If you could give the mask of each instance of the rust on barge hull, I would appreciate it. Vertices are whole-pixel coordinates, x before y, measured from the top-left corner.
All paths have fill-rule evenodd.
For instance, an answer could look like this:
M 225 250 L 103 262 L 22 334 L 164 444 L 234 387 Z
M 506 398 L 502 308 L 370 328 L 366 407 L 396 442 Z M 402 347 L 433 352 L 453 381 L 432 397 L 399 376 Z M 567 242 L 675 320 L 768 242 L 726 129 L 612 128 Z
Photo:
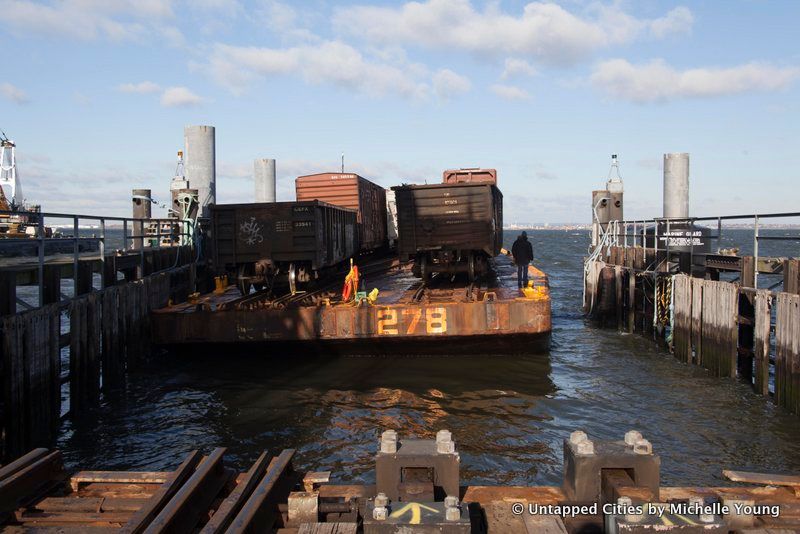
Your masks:
M 509 338 L 548 339 L 551 328 L 551 303 L 546 275 L 534 267 L 530 267 L 530 275 L 539 290 L 526 297 L 516 288 L 516 272 L 509 258 L 502 256 L 494 260 L 494 277 L 482 285 L 467 286 L 444 279 L 426 286 L 413 277 L 408 266 L 403 265 L 365 277 L 368 290 L 374 287 L 380 291 L 375 305 L 331 302 L 320 293 L 317 304 L 302 305 L 302 294 L 295 299 L 298 303 L 250 299 L 246 303 L 230 289 L 222 294 L 209 295 L 197 302 L 168 307 L 153 313 L 153 339 L 157 344 L 168 345 L 203 343 L 291 342 L 323 342 L 344 345 L 367 341 L 383 344 L 430 342 L 433 338 L 472 341 Z

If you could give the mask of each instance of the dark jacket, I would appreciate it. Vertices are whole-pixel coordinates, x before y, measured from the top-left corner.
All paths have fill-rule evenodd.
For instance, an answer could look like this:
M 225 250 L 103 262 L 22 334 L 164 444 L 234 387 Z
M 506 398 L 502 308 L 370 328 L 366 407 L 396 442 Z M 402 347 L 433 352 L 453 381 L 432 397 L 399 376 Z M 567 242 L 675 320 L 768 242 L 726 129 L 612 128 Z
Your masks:
M 528 265 L 533 259 L 533 247 L 526 237 L 519 236 L 512 246 L 512 254 L 514 259 L 514 263 L 518 265 Z

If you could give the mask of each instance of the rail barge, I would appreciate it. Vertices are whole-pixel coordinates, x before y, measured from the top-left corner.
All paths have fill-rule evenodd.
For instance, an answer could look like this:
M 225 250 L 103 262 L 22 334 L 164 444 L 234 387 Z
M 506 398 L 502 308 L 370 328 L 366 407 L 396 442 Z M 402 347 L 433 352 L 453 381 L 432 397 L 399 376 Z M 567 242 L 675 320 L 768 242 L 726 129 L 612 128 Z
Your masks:
M 71 532 L 227 533 L 262 532 L 288 534 L 338 533 L 342 534 L 515 533 L 645 533 L 649 532 L 758 533 L 797 532 L 800 527 L 800 477 L 723 470 L 725 478 L 744 485 L 725 487 L 661 487 L 660 460 L 651 443 L 636 430 L 628 431 L 621 440 L 594 440 L 581 431 L 572 432 L 563 442 L 563 482 L 561 486 L 494 486 L 462 485 L 460 478 L 461 454 L 450 431 L 440 430 L 433 436 L 411 437 L 386 429 L 376 443 L 374 484 L 346 484 L 330 482 L 339 477 L 328 471 L 304 471 L 294 466 L 295 450 L 289 448 L 273 456 L 264 451 L 244 473 L 225 463 L 225 448 L 217 448 L 205 457 L 197 449 L 186 455 L 173 471 L 154 472 L 64 471 L 60 452 L 37 449 L 0 469 L 0 531 L 5 532 Z
M 551 327 L 551 305 L 547 275 L 531 265 L 529 274 L 537 289 L 526 296 L 516 286 L 516 270 L 509 257 L 502 255 L 492 260 L 492 274 L 479 283 L 463 283 L 442 274 L 425 283 L 414 277 L 409 264 L 393 259 L 376 260 L 359 266 L 367 290 L 379 289 L 376 302 L 342 303 L 338 298 L 342 280 L 314 291 L 273 298 L 265 291 L 242 297 L 234 288 L 205 295 L 195 301 L 166 307 L 152 312 L 153 343 L 170 346 L 215 343 L 255 343 L 260 342 L 306 344 L 318 349 L 320 341 L 334 352 L 362 354 L 390 353 L 399 350 L 418 353 L 463 351 L 468 348 L 479 353 L 498 353 L 504 346 L 513 347 L 513 352 L 533 352 L 547 348 Z

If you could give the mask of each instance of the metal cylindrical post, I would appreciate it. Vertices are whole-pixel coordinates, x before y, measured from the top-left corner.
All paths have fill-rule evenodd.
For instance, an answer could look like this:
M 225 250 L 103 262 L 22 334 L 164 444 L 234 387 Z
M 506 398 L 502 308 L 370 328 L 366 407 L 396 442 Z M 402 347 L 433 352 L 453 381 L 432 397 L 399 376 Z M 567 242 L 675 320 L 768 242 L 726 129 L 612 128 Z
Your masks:
M 152 206 L 151 203 L 151 189 L 134 189 L 132 192 L 132 217 L 135 219 L 150 219 Z M 132 241 L 132 248 L 137 251 L 143 247 L 143 239 L 139 239 L 144 235 L 144 224 L 136 221 L 133 222 L 132 235 L 134 238 Z
M 275 159 L 255 159 L 254 164 L 255 198 L 255 202 L 276 202 L 276 163 Z
M 687 218 L 689 214 L 689 153 L 669 153 L 664 155 L 663 172 L 663 218 Z
M 185 126 L 185 175 L 191 187 L 198 190 L 200 215 L 207 218 L 210 214 L 208 206 L 216 202 L 215 136 L 215 127 L 203 125 L 199 126 Z

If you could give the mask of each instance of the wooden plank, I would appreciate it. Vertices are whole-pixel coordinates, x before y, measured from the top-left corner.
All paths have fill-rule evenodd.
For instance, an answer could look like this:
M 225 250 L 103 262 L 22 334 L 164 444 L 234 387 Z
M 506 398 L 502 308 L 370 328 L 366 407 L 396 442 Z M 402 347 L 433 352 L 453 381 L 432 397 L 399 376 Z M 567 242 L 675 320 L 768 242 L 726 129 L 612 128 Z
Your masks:
M 753 387 L 756 392 L 765 396 L 769 396 L 769 365 L 771 326 L 771 295 L 769 290 L 762 289 L 757 291 L 755 298 L 754 356 L 755 360 L 755 375 Z
M 288 449 L 281 452 L 274 463 L 270 467 L 262 480 L 239 512 L 228 530 L 228 534 L 243 534 L 249 531 L 267 531 L 271 529 L 277 513 L 277 500 L 287 496 L 292 485 L 287 479 L 292 470 L 291 461 L 295 453 L 294 449 Z
M 186 483 L 181 487 L 164 507 L 144 532 L 149 534 L 166 533 L 190 533 L 195 531 L 195 527 L 203 513 L 206 512 L 217 495 L 229 478 L 229 473 L 225 470 L 224 459 L 225 448 L 217 448 L 206 458 L 202 462 Z
M 61 511 L 65 511 L 89 513 L 112 512 L 136 512 L 147 502 L 147 498 L 117 498 L 95 497 L 47 497 L 35 503 L 36 510 L 51 512 Z
M 212 517 L 202 530 L 200 534 L 216 534 L 224 532 L 244 504 L 251 496 L 256 486 L 261 479 L 263 475 L 273 463 L 268 461 L 268 456 L 267 452 L 263 452 L 231 493 L 220 505 Z
M 298 534 L 356 534 L 358 525 L 354 523 L 302 523 L 298 530 Z
M 628 272 L 628 307 L 627 311 L 628 315 L 627 319 L 628 325 L 628 333 L 635 333 L 636 314 L 637 303 L 636 302 L 636 275 L 633 269 L 629 267 Z M 632 265 L 632 254 L 629 253 L 630 262 Z
M 753 256 L 745 256 L 741 258 L 741 264 L 740 283 L 742 287 L 751 288 L 755 286 L 755 268 L 756 270 L 755 259 Z
M 149 472 L 127 471 L 81 471 L 70 477 L 70 484 L 73 491 L 77 492 L 82 484 L 93 483 L 97 482 L 102 483 L 146 484 L 165 484 L 171 472 Z
M 524 513 L 522 517 L 525 528 L 525 532 L 529 534 L 567 534 L 567 530 L 561 517 L 553 515 L 540 515 Z
M 94 513 L 76 512 L 33 512 L 23 511 L 15 514 L 16 521 L 23 524 L 32 523 L 39 525 L 45 525 L 47 524 L 60 525 L 68 524 L 79 525 L 106 524 L 111 525 L 120 525 L 125 523 L 130 517 L 132 513 L 126 512 Z
M 791 486 L 793 487 L 800 486 L 800 476 L 796 475 L 770 474 L 731 470 L 723 470 L 723 476 L 729 480 L 735 482 L 763 485 L 778 486 Z
M 138 512 L 135 513 L 121 530 L 121 534 L 136 534 L 144 531 L 150 523 L 181 487 L 191 476 L 199 462 L 201 458 L 200 452 L 196 450 L 190 453 L 176 471 L 170 474 L 169 478 Z

